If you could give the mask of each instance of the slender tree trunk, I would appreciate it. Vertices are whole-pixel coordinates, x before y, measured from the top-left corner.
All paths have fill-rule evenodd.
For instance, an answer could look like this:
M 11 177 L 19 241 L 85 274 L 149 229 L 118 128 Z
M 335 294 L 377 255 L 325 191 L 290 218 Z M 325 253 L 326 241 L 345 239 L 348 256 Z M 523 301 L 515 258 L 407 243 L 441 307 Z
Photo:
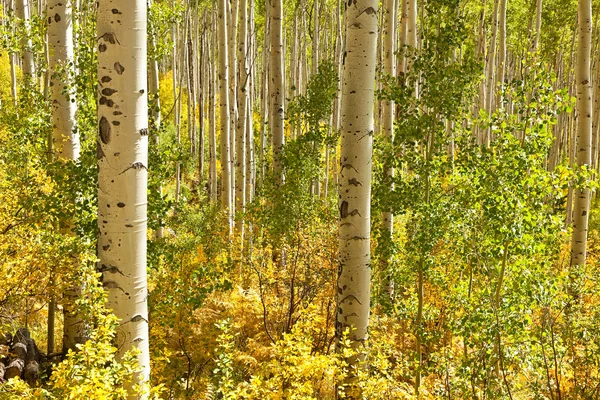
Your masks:
M 209 138 L 209 189 L 211 201 L 217 203 L 218 192 L 217 188 L 218 184 L 217 177 L 217 166 L 216 162 L 217 154 L 216 127 L 216 104 L 215 100 L 216 92 L 215 90 L 216 86 L 216 76 L 214 64 L 213 62 L 209 62 Z M 214 56 L 210 58 L 214 60 Z
M 57 159 L 61 161 L 74 160 L 79 159 L 80 146 L 79 137 L 75 129 L 75 123 L 76 103 L 71 101 L 70 94 L 65 94 L 69 79 L 70 71 L 69 63 L 73 63 L 73 32 L 71 3 L 60 0 L 48 0 L 48 7 L 48 40 L 50 52 L 49 64 L 51 84 L 52 123 L 53 133 L 53 146 Z M 76 351 L 76 344 L 83 342 L 83 323 L 77 314 L 75 301 L 80 291 L 78 287 L 71 287 L 63 292 L 64 306 L 63 352 L 70 350 Z M 65 234 L 71 234 L 73 226 L 71 220 L 63 220 L 61 224 L 61 231 Z
M 395 4 L 395 0 L 385 0 L 385 21 L 384 44 L 384 72 L 386 76 L 395 77 L 395 66 L 394 51 L 396 15 Z M 393 137 L 394 103 L 390 100 L 383 100 L 383 107 L 382 123 L 383 131 L 383 138 L 386 144 L 391 147 L 393 143 Z M 382 264 L 382 270 L 384 277 L 384 289 L 390 297 L 393 296 L 393 289 L 394 285 L 389 268 L 389 260 L 384 256 Z M 392 239 L 394 218 L 392 212 L 383 212 L 383 228 L 388 241 Z M 391 186 L 394 174 L 394 168 L 389 165 L 384 165 L 384 172 L 385 178 Z
M 238 6 L 238 0 L 229 0 L 228 21 L 228 69 L 230 128 L 230 149 L 231 193 L 231 198 L 232 214 L 235 215 L 236 209 L 236 201 L 235 197 L 236 189 L 236 146 L 236 128 L 238 117 L 237 82 L 237 61 L 236 52 L 237 48 Z
M 32 44 L 30 29 L 26 29 L 27 34 L 22 37 L 21 44 L 24 49 L 21 55 L 22 61 L 22 70 L 25 75 L 31 77 L 35 74 L 34 56 L 31 50 L 33 45 Z M 19 18 L 21 23 L 27 26 L 30 21 L 30 17 L 29 0 L 16 0 L 15 7 L 16 16 Z
M 506 66 L 505 68 L 506 56 L 506 20 L 507 0 L 499 0 L 500 2 L 499 6 L 498 25 L 498 59 L 497 74 L 498 92 L 496 98 L 496 108 L 503 108 L 503 95 L 505 74 Z
M 248 94 L 248 80 L 249 76 L 247 54 L 247 26 L 248 22 L 247 13 L 247 0 L 239 0 L 239 29 L 238 49 L 239 75 L 240 80 L 238 85 L 239 113 L 237 121 L 236 156 L 236 186 L 235 191 L 236 205 L 236 209 L 239 214 L 245 212 L 246 198 L 246 141 Z M 239 217 L 236 220 L 236 230 L 241 239 L 243 244 L 244 222 L 243 218 Z
M 98 0 L 98 58 L 99 94 L 98 119 L 99 123 L 98 152 L 98 221 L 99 229 L 98 248 L 99 268 L 103 275 L 103 283 L 108 293 L 108 308 L 113 310 L 119 321 L 116 340 L 119 358 L 136 347 L 139 369 L 134 383 L 145 383 L 149 378 L 150 365 L 149 360 L 146 260 L 148 145 L 147 59 L 146 33 L 147 29 L 147 6 L 144 0 L 131 1 L 125 8 L 118 0 Z
M 591 62 L 591 49 L 592 17 L 590 0 L 579 0 L 578 14 L 579 20 L 579 29 L 576 68 L 577 96 L 577 108 L 578 112 L 577 125 L 577 166 L 591 168 L 591 143 L 592 109 Z M 590 189 L 575 188 L 573 209 L 573 227 L 571 257 L 571 266 L 585 266 L 586 258 L 586 247 L 590 206 L 589 198 L 590 194 Z
M 270 114 L 270 124 L 273 141 L 273 159 L 275 180 L 278 185 L 283 182 L 283 168 L 280 155 L 284 142 L 284 77 L 283 64 L 284 66 L 283 51 L 282 24 L 283 18 L 283 4 L 282 0 L 270 0 L 271 8 L 270 20 L 271 24 L 270 28 L 271 48 L 270 83 L 269 87 L 272 104 L 272 108 Z
M 227 212 L 230 234 L 233 227 L 232 213 L 231 178 L 230 135 L 229 89 L 228 80 L 229 73 L 228 68 L 228 48 L 226 4 L 226 0 L 219 0 L 218 24 L 219 60 L 219 97 L 220 103 L 221 157 L 221 206 Z
M 492 34 L 490 40 L 489 48 L 487 53 L 486 90 L 486 100 L 485 109 L 488 115 L 492 115 L 494 104 L 494 75 L 496 55 L 496 43 L 498 27 L 498 18 L 499 2 L 502 0 L 494 0 L 494 9 L 492 17 Z M 491 138 L 491 127 L 485 130 L 484 144 L 489 145 Z
M 314 0 L 313 9 L 313 36 L 312 59 L 312 75 L 316 74 L 318 71 L 320 44 L 319 41 L 319 0 Z
M 542 4 L 543 0 L 536 0 L 536 7 L 535 22 L 536 20 L 535 29 L 535 34 L 533 44 L 533 49 L 532 47 L 533 52 L 537 52 L 540 40 L 542 20 Z
M 340 352 L 342 344 L 340 341 L 347 330 L 351 347 L 358 351 L 358 357 L 352 357 L 347 360 L 350 371 L 355 368 L 360 368 L 360 362 L 366 358 L 365 343 L 368 338 L 368 331 L 370 308 L 370 216 L 372 137 L 374 128 L 373 112 L 376 64 L 378 0 L 358 1 L 346 6 L 346 47 L 343 74 L 342 92 L 341 151 L 341 174 L 339 192 L 339 264 L 336 333 Z M 355 381 L 354 373 L 350 372 L 348 394 L 351 399 L 361 398 L 360 390 Z
M 263 51 L 262 92 L 261 117 L 261 135 L 260 140 L 259 163 L 261 169 L 259 185 L 262 187 L 264 178 L 266 171 L 266 167 L 265 158 L 267 142 L 267 129 L 270 122 L 267 122 L 268 115 L 269 93 L 269 80 L 268 78 L 270 54 L 270 31 L 270 7 L 267 6 L 265 12 L 264 41 L 265 45 Z

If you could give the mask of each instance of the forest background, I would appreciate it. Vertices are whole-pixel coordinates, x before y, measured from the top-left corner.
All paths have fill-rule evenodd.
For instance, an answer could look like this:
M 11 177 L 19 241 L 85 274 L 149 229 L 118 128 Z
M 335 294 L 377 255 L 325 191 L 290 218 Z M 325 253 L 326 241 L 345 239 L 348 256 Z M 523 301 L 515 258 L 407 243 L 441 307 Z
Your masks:
M 142 230 L 149 317 L 135 320 L 148 326 L 149 383 L 139 396 L 172 399 L 311 399 L 354 398 L 381 399 L 592 399 L 600 397 L 600 223 L 594 193 L 599 166 L 600 108 L 600 29 L 596 17 L 600 4 L 582 0 L 486 0 L 366 1 L 296 0 L 168 1 L 134 2 L 147 12 L 147 56 L 134 77 L 147 81 L 148 121 L 140 134 L 148 139 L 147 188 L 147 230 Z M 112 95 L 101 75 L 106 47 L 122 43 L 98 32 L 121 12 L 107 1 L 2 0 L 0 40 L 0 320 L 2 372 L 19 358 L 11 334 L 25 327 L 43 354 L 35 374 L 0 383 L 1 398 L 135 398 L 144 349 L 123 353 L 118 340 L 123 321 L 111 314 L 109 274 L 120 274 L 103 261 L 102 183 L 98 165 L 109 160 L 107 128 L 101 117 Z M 378 26 L 370 42 L 358 42 L 374 55 L 372 83 L 367 74 L 352 77 L 373 89 L 374 103 L 353 111 L 371 121 L 373 145 L 357 152 L 368 167 L 358 180 L 344 180 L 348 109 L 344 108 L 346 65 L 350 35 L 362 13 Z M 347 217 L 367 219 L 367 254 L 360 285 L 371 285 L 365 298 L 352 297 L 363 309 L 355 314 L 368 324 L 368 335 L 343 329 L 346 286 L 339 284 L 343 238 L 337 237 Z M 341 197 L 348 186 L 365 188 L 366 211 L 351 210 Z M 62 21 L 72 46 L 52 36 Z

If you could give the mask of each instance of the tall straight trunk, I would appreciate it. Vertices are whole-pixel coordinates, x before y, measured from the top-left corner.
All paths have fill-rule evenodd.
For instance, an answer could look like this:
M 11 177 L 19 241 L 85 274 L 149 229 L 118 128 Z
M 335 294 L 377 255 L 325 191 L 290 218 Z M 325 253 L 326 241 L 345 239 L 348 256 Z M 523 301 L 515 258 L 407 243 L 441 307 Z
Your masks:
M 228 44 L 227 29 L 226 0 L 219 0 L 218 21 L 219 63 L 219 90 L 220 112 L 220 124 L 221 140 L 220 147 L 221 153 L 220 157 L 221 161 L 221 205 L 227 214 L 230 234 L 233 228 L 232 211 L 231 181 L 230 130 L 229 95 L 228 74 Z
M 337 299 L 338 309 L 336 327 L 339 350 L 341 350 L 343 334 L 347 331 L 351 347 L 358 352 L 358 356 L 347 360 L 350 370 L 360 368 L 360 362 L 365 359 L 365 343 L 368 338 L 368 330 L 370 310 L 370 217 L 372 138 L 374 127 L 373 115 L 376 62 L 378 0 L 366 0 L 361 2 L 354 2 L 346 7 L 346 47 L 343 74 L 342 92 L 341 151 L 339 198 L 339 270 L 337 286 L 338 290 Z M 348 380 L 350 398 L 357 399 L 361 396 L 352 371 Z
M 581 167 L 591 168 L 591 152 L 592 102 L 591 67 L 591 43 L 592 23 L 591 0 L 579 0 L 578 12 L 579 26 L 578 43 L 576 65 L 577 103 L 578 116 L 577 121 L 577 140 L 576 144 L 577 152 L 577 164 Z M 586 264 L 586 247 L 590 206 L 589 198 L 590 194 L 590 189 L 576 188 L 573 207 L 573 225 L 571 259 L 571 266 L 581 266 Z
M 56 157 L 58 161 L 78 160 L 80 149 L 79 137 L 75 129 L 75 123 L 76 103 L 71 101 L 70 95 L 66 89 L 68 85 L 70 70 L 69 63 L 73 63 L 74 55 L 72 15 L 71 2 L 67 3 L 62 0 L 48 0 L 48 28 L 49 60 L 52 115 L 53 146 Z M 77 315 L 75 301 L 78 296 L 79 291 L 77 287 L 69 287 L 63 294 L 64 303 L 63 310 L 64 317 L 63 342 L 63 352 L 70 350 L 76 351 L 76 344 L 83 342 L 83 324 L 81 318 Z M 66 234 L 72 234 L 72 223 L 69 219 L 61 221 L 61 231 Z
M 254 195 L 256 176 L 255 152 L 254 141 L 253 113 L 254 107 L 254 96 L 253 96 L 255 85 L 254 72 L 251 66 L 254 65 L 255 57 L 253 50 L 255 46 L 254 31 L 255 33 L 254 18 L 254 8 L 255 10 L 254 0 L 250 0 L 248 23 L 247 49 L 251 52 L 251 56 L 248 62 L 249 66 L 248 87 L 247 94 L 248 102 L 246 132 L 247 130 L 246 147 L 246 203 L 252 202 Z
M 187 67 L 186 75 L 187 79 L 186 81 L 187 85 L 188 93 L 187 99 L 188 103 L 188 137 L 190 141 L 190 153 L 192 156 L 196 155 L 197 148 L 196 147 L 196 89 L 195 76 L 194 33 L 193 17 L 188 19 L 187 29 L 188 33 L 187 34 L 186 53 L 187 57 L 186 61 Z M 191 11 L 194 15 L 197 13 L 195 6 L 192 6 Z
M 504 87 L 506 55 L 506 22 L 507 0 L 499 0 L 498 25 L 498 59 L 497 74 L 498 92 L 496 98 L 496 108 L 503 108 L 503 94 L 502 94 Z
M 394 50 L 396 17 L 395 0 L 385 0 L 385 25 L 383 53 L 384 57 L 384 72 L 386 76 L 395 77 L 395 67 Z M 390 100 L 384 100 L 382 120 L 383 136 L 385 143 L 391 147 L 393 140 L 394 103 Z M 393 282 L 390 276 L 389 265 L 389 260 L 384 257 L 382 269 L 385 279 L 384 284 L 386 292 L 391 296 L 393 293 Z M 385 234 L 390 241 L 393 233 L 393 222 L 394 218 L 392 212 L 384 212 L 382 217 Z M 385 179 L 391 184 L 394 175 L 394 171 L 393 167 L 389 165 L 384 165 L 384 171 Z
M 542 20 L 542 1 L 544 0 L 536 0 L 536 4 L 535 25 L 535 31 L 532 49 L 534 53 L 535 52 L 539 49 L 538 48 L 540 40 Z
M 228 77 L 229 93 L 230 149 L 230 158 L 231 186 L 230 193 L 232 197 L 231 204 L 233 215 L 236 211 L 235 189 L 236 191 L 236 139 L 238 112 L 237 87 L 237 61 L 236 52 L 238 18 L 238 0 L 229 0 L 228 23 Z
M 342 50 L 343 46 L 341 12 L 341 2 L 338 2 L 336 12 L 336 33 L 335 56 L 334 58 L 335 62 L 335 67 L 340 78 L 341 78 L 342 66 Z M 338 79 L 336 86 L 336 94 L 333 106 L 333 129 L 338 131 L 340 127 L 341 109 L 341 79 Z
M 496 55 L 496 41 L 497 37 L 499 2 L 502 0 L 494 0 L 494 9 L 492 17 L 492 33 L 487 54 L 486 67 L 486 99 L 485 110 L 489 116 L 493 112 L 494 94 L 494 75 Z M 491 127 L 486 129 L 484 140 L 484 143 L 488 146 L 491 139 Z
M 270 124 L 270 117 L 268 122 L 269 89 L 269 79 L 270 43 L 270 7 L 267 6 L 265 11 L 264 40 L 265 45 L 263 49 L 262 91 L 261 114 L 261 131 L 259 157 L 259 163 L 261 170 L 260 174 L 259 185 L 262 187 L 266 171 L 266 164 L 265 160 L 267 141 L 267 134 L 268 124 Z
M 205 49 L 206 29 L 205 23 L 203 23 L 202 33 L 199 38 L 199 42 L 198 77 L 198 93 L 197 97 L 198 101 L 199 118 L 198 131 L 198 178 L 201 187 L 204 182 L 205 156 L 205 126 L 204 122 L 205 118 L 205 98 L 206 70 L 205 65 L 207 65 L 206 60 L 207 54 Z
M 147 28 L 147 8 L 145 0 L 132 1 L 125 7 L 118 0 L 99 0 L 97 29 L 98 35 L 98 77 L 99 81 L 98 130 L 98 224 L 99 228 L 98 247 L 99 268 L 103 274 L 103 284 L 108 293 L 108 306 L 119 319 L 116 341 L 118 358 L 136 347 L 139 370 L 134 383 L 143 383 L 149 379 L 150 366 L 149 361 L 146 259 L 148 149 L 147 54 L 146 36 Z
M 408 17 L 407 12 L 407 2 L 404 0 L 395 0 L 400 4 L 401 12 L 401 16 L 399 32 L 398 36 L 399 42 L 399 46 L 398 50 L 399 52 L 399 56 L 397 60 L 397 72 L 400 77 L 406 72 L 406 64 L 405 47 L 407 44 L 407 21 Z
M 320 50 L 319 45 L 320 45 L 319 40 L 319 0 L 314 0 L 313 9 L 313 36 L 312 59 L 312 73 L 313 75 L 318 72 L 319 54 Z
M 21 44 L 24 50 L 23 50 L 21 55 L 22 61 L 22 70 L 25 75 L 30 77 L 35 74 L 34 56 L 32 50 L 32 43 L 30 29 L 26 29 L 27 34 L 21 38 Z M 15 8 L 16 16 L 19 18 L 21 23 L 27 26 L 30 21 L 30 17 L 29 0 L 15 0 Z
M 9 55 L 10 61 L 11 84 L 11 93 L 13 101 L 13 105 L 16 107 L 17 106 L 18 96 L 17 87 L 16 64 L 16 54 L 12 53 Z
M 235 190 L 236 210 L 239 214 L 245 212 L 246 200 L 246 141 L 248 94 L 248 81 L 249 75 L 247 53 L 247 23 L 248 25 L 247 11 L 248 5 L 246 0 L 239 0 L 239 35 L 238 42 L 239 82 L 238 87 L 239 113 L 237 121 L 236 154 L 236 185 Z M 242 217 L 236 218 L 236 231 L 243 239 L 244 222 Z
M 283 168 L 280 155 L 284 142 L 284 101 L 283 40 L 282 33 L 283 11 L 283 0 L 270 0 L 271 6 L 271 10 L 270 19 L 271 23 L 270 30 L 271 48 L 270 63 L 270 83 L 269 88 L 272 105 L 270 116 L 270 124 L 273 141 L 273 166 L 276 184 L 280 185 L 283 181 Z
M 217 156 L 216 125 L 216 104 L 215 99 L 216 93 L 215 89 L 216 85 L 216 76 L 214 63 L 212 61 L 215 57 L 211 57 L 211 62 L 208 63 L 209 73 L 209 110 L 209 188 L 210 198 L 213 203 L 217 203 L 218 182 L 217 177 L 217 167 L 216 160 Z
M 171 30 L 171 36 L 173 43 L 173 52 L 171 61 L 172 65 L 173 96 L 174 102 L 173 108 L 174 112 L 174 121 L 176 132 L 176 139 L 178 146 L 180 143 L 180 131 L 181 127 L 180 120 L 180 109 L 181 97 L 178 92 L 177 88 L 178 78 L 178 58 L 177 60 L 179 46 L 177 45 L 178 41 L 178 25 L 176 21 Z M 181 166 L 178 160 L 176 164 L 175 189 L 175 201 L 178 202 L 180 191 Z M 175 0 L 172 0 L 171 2 L 173 9 L 175 6 Z

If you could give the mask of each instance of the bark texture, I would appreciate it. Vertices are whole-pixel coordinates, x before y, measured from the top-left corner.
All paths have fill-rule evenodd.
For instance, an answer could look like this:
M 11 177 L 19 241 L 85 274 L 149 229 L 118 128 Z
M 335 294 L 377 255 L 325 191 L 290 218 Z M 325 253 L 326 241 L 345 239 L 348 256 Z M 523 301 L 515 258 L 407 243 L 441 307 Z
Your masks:
M 376 0 L 349 1 L 346 5 L 346 50 L 343 63 L 341 119 L 341 147 L 339 199 L 340 220 L 339 225 L 339 265 L 336 333 L 339 340 L 347 329 L 351 345 L 359 355 L 348 360 L 351 367 L 359 367 L 359 362 L 365 358 L 363 347 L 368 337 L 368 330 L 370 310 L 370 212 L 372 141 L 374 126 L 373 118 L 377 39 L 378 33 L 377 24 L 378 4 Z M 354 398 L 358 398 L 358 394 L 353 394 Z
M 271 7 L 270 14 L 270 24 L 271 52 L 270 57 L 271 67 L 269 72 L 270 78 L 270 83 L 269 88 L 272 107 L 269 117 L 270 121 L 271 132 L 273 140 L 273 160 L 275 179 L 276 183 L 280 184 L 283 180 L 283 169 L 280 158 L 280 153 L 284 144 L 284 73 L 283 69 L 284 61 L 282 28 L 283 12 L 283 5 L 282 0 L 270 0 Z
M 591 168 L 592 99 L 591 66 L 590 58 L 591 54 L 592 22 L 591 4 L 590 0 L 580 0 L 578 8 L 579 26 L 578 45 L 576 65 L 577 103 L 578 116 L 577 121 L 577 133 L 576 154 L 578 166 Z M 590 206 L 590 190 L 578 188 L 574 191 L 573 214 L 573 225 L 571 259 L 571 266 L 585 265 L 586 259 L 586 247 Z
M 99 81 L 98 132 L 98 162 L 99 166 L 98 187 L 98 217 L 99 233 L 98 248 L 99 268 L 103 275 L 103 284 L 108 293 L 108 305 L 119 319 L 116 341 L 119 357 L 133 348 L 139 349 L 137 383 L 148 381 L 150 368 L 149 359 L 146 260 L 148 144 L 147 55 L 146 39 L 147 25 L 147 9 L 145 0 L 132 1 L 126 6 L 119 0 L 98 0 L 98 77 Z

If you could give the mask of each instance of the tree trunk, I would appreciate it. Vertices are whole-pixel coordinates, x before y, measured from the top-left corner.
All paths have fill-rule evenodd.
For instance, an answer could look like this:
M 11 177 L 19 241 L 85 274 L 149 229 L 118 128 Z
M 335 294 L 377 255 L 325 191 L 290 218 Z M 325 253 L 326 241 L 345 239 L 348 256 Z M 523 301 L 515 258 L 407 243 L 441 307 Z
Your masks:
M 26 29 L 27 34 L 22 37 L 21 44 L 24 49 L 21 55 L 22 61 L 22 70 L 25 76 L 32 77 L 35 73 L 34 56 L 32 50 L 32 43 L 30 29 Z M 28 0 L 16 0 L 15 7 L 16 16 L 19 18 L 21 23 L 25 25 L 29 24 L 30 17 L 29 4 Z
M 591 62 L 590 63 L 592 23 L 591 4 L 590 0 L 579 0 L 578 12 L 579 22 L 579 30 L 576 66 L 577 104 L 578 115 L 577 122 L 577 163 L 579 167 L 591 168 L 591 143 L 592 107 Z M 573 225 L 571 259 L 571 266 L 584 266 L 586 261 L 586 247 L 590 206 L 589 198 L 590 190 L 586 188 L 576 188 L 574 193 L 573 214 Z
M 98 248 L 99 268 L 103 275 L 103 284 L 108 293 L 108 308 L 113 310 L 119 321 L 116 340 L 119 358 L 132 349 L 137 348 L 139 368 L 135 381 L 139 384 L 148 381 L 150 368 L 149 359 L 146 260 L 148 147 L 147 60 L 146 34 L 147 30 L 147 6 L 144 0 L 131 1 L 126 7 L 116 0 L 98 0 L 98 57 L 99 95 L 98 118 L 99 123 L 98 152 L 98 219 L 99 231 Z
M 78 160 L 80 149 L 79 137 L 75 128 L 76 103 L 71 101 L 70 94 L 65 90 L 68 86 L 70 71 L 69 65 L 74 61 L 72 11 L 71 4 L 60 0 L 48 0 L 48 27 L 49 61 L 52 113 L 53 147 L 57 160 L 65 162 L 69 160 Z M 76 344 L 83 342 L 83 324 L 76 311 L 75 301 L 80 290 L 74 286 L 64 292 L 64 309 L 63 352 L 70 350 L 76 351 Z M 64 219 L 61 223 L 61 233 L 70 235 L 72 231 L 72 222 Z
M 339 209 L 340 213 L 339 232 L 339 265 L 337 305 L 338 309 L 336 332 L 340 352 L 344 333 L 349 330 L 348 337 L 352 347 L 358 352 L 358 356 L 348 359 L 349 369 L 360 368 L 360 362 L 366 358 L 364 346 L 368 336 L 368 331 L 370 308 L 370 213 L 372 138 L 374 127 L 373 115 L 377 41 L 378 30 L 377 26 L 378 4 L 376 0 L 351 3 L 346 8 L 346 49 L 343 71 L 341 120 L 341 174 L 339 192 Z M 350 376 L 347 382 L 350 386 L 350 398 L 360 398 L 360 391 L 355 381 L 355 373 L 350 372 Z
M 232 231 L 232 207 L 231 184 L 230 129 L 229 99 L 228 72 L 227 20 L 226 11 L 226 0 L 219 0 L 218 23 L 219 61 L 219 90 L 220 112 L 220 119 L 221 141 L 220 145 L 221 153 L 221 203 L 222 207 L 227 213 L 230 234 Z
M 270 0 L 271 6 L 271 10 L 270 18 L 271 24 L 270 28 L 271 48 L 271 54 L 270 83 L 269 88 L 272 105 L 270 116 L 270 124 L 273 141 L 273 160 L 275 181 L 279 186 L 283 181 L 283 168 L 280 155 L 284 142 L 284 78 L 283 63 L 284 65 L 283 52 L 282 23 L 283 19 L 283 4 L 282 0 Z
M 396 19 L 395 0 L 386 0 L 385 5 L 385 19 L 384 46 L 383 50 L 384 56 L 384 72 L 386 76 L 395 77 L 395 62 L 394 55 L 395 29 Z M 383 100 L 383 107 L 382 123 L 383 131 L 383 139 L 387 146 L 392 146 L 393 142 L 394 103 L 390 100 Z M 389 260 L 384 256 L 382 264 L 382 270 L 384 278 L 384 289 L 390 297 L 393 295 L 393 281 L 390 275 L 389 266 Z M 387 235 L 387 241 L 391 240 L 393 232 L 393 224 L 394 218 L 392 212 L 384 212 L 382 217 L 383 221 L 384 234 Z M 392 166 L 388 165 L 384 165 L 384 173 L 386 181 L 391 185 L 394 174 L 394 170 Z
M 237 123 L 236 154 L 236 185 L 235 190 L 236 210 L 239 214 L 245 212 L 246 198 L 246 141 L 248 94 L 248 80 L 249 76 L 247 54 L 247 25 L 248 21 L 247 14 L 247 0 L 239 0 L 239 35 L 238 44 L 239 82 L 238 86 L 239 112 Z M 236 219 L 236 230 L 241 239 L 243 244 L 244 222 L 242 216 Z

